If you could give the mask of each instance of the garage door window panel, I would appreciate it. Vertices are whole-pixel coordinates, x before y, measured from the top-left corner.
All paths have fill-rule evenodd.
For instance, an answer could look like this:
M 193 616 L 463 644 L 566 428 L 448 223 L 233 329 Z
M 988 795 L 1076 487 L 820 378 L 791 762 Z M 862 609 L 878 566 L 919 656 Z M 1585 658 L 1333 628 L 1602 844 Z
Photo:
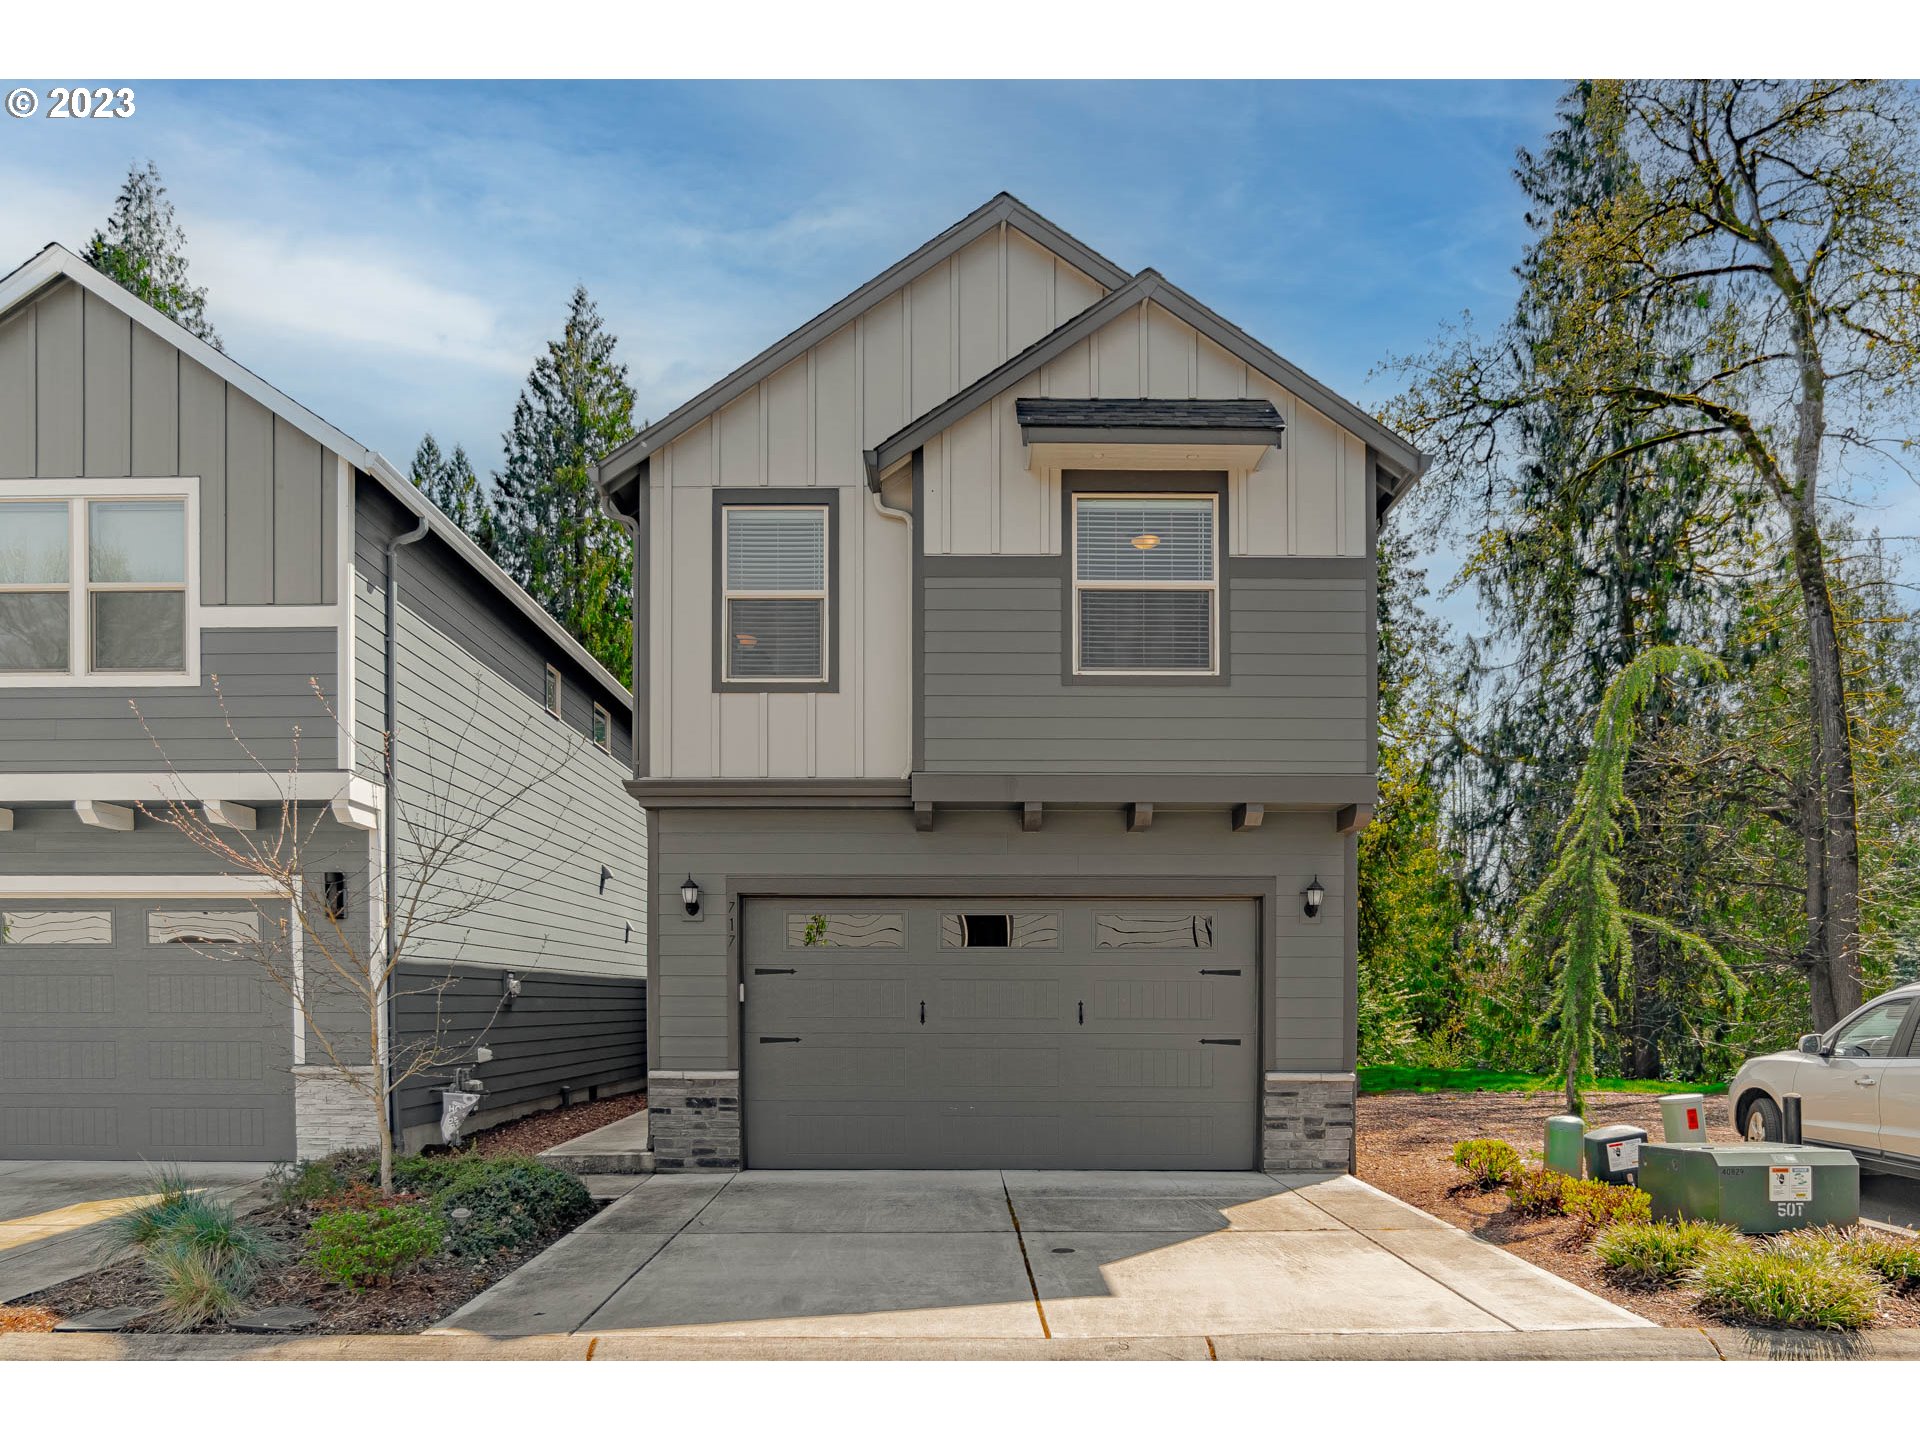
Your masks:
M 897 912 L 789 912 L 786 917 L 787 949 L 901 949 L 905 942 L 905 917 Z
M 1102 949 L 1145 949 L 1156 950 L 1179 949 L 1208 950 L 1213 948 L 1213 916 L 1205 913 L 1173 915 L 1118 912 L 1101 912 L 1095 918 L 1096 947 Z
M 113 938 L 112 912 L 108 911 L 70 911 L 9 911 L 0 916 L 0 942 L 9 945 L 111 945 Z
M 1086 675 L 1173 675 L 1210 676 L 1218 673 L 1218 501 L 1216 496 L 1118 496 L 1076 495 L 1073 510 L 1075 673 Z

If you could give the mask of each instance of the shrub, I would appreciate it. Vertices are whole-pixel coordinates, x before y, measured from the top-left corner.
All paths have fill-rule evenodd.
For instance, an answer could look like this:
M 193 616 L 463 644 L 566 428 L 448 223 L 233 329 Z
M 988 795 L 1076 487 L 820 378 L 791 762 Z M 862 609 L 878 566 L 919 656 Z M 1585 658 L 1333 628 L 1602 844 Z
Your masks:
M 449 1249 L 459 1254 L 477 1255 L 520 1246 L 541 1235 L 575 1223 L 593 1213 L 595 1204 L 579 1178 L 523 1157 L 453 1161 L 452 1175 L 433 1192 L 435 1208 L 448 1220 Z M 463 1217 L 453 1217 L 454 1210 L 468 1211 Z
M 1709 1249 L 1695 1273 L 1703 1311 L 1738 1322 L 1778 1328 L 1852 1330 L 1872 1322 L 1883 1288 L 1877 1276 L 1859 1266 L 1819 1255 L 1816 1246 L 1781 1244 L 1757 1249 L 1733 1244 Z
M 276 1167 L 269 1177 L 277 1202 L 284 1206 L 314 1205 L 336 1198 L 353 1187 L 370 1183 L 377 1163 L 367 1151 L 342 1151 L 320 1159 Z
M 158 1199 L 106 1222 L 104 1252 L 108 1257 L 134 1250 L 151 1257 L 164 1250 L 198 1258 L 243 1293 L 277 1249 L 264 1231 L 239 1219 L 231 1203 L 169 1185 L 162 1188 Z
M 1852 1232 L 1846 1243 L 1846 1254 L 1851 1261 L 1876 1273 L 1891 1287 L 1904 1291 L 1920 1286 L 1920 1243 L 1869 1229 L 1863 1226 Z
M 169 1167 L 153 1171 L 149 1181 L 155 1197 L 147 1203 L 113 1217 L 102 1226 L 101 1259 L 109 1259 L 128 1251 L 145 1251 L 161 1237 L 194 1198 L 194 1190 L 179 1170 Z
M 446 1232 L 443 1220 L 433 1209 L 424 1205 L 398 1205 L 356 1209 L 339 1208 L 316 1217 L 308 1230 L 306 1262 L 332 1281 L 357 1289 L 373 1284 L 383 1284 L 440 1249 Z
M 164 1238 L 145 1251 L 145 1266 L 161 1298 L 156 1321 L 161 1329 L 179 1331 L 226 1320 L 243 1308 L 256 1274 L 248 1266 L 181 1241 Z
M 1509 1208 L 1519 1213 L 1537 1216 L 1563 1213 L 1568 1185 L 1574 1184 L 1573 1177 L 1541 1167 L 1524 1169 L 1509 1189 Z
M 1690 1220 L 1679 1222 L 1628 1221 L 1607 1228 L 1594 1240 L 1593 1249 L 1603 1268 L 1614 1278 L 1631 1283 L 1655 1286 L 1672 1286 L 1686 1276 L 1714 1246 L 1738 1242 L 1731 1227 Z
M 1651 1222 L 1651 1196 L 1636 1187 L 1610 1184 L 1601 1181 L 1568 1178 L 1562 1194 L 1562 1212 L 1577 1221 L 1585 1232 L 1599 1231 L 1615 1224 Z
M 438 1155 L 414 1155 L 397 1158 L 394 1165 L 394 1180 L 397 1187 L 416 1194 L 434 1195 L 466 1176 L 476 1168 L 493 1164 L 475 1150 L 471 1149 Z
M 1509 1143 L 1496 1139 L 1473 1139 L 1456 1143 L 1452 1153 L 1453 1164 L 1466 1172 L 1470 1183 L 1480 1191 L 1487 1192 L 1510 1184 L 1518 1179 L 1525 1167 L 1520 1155 Z

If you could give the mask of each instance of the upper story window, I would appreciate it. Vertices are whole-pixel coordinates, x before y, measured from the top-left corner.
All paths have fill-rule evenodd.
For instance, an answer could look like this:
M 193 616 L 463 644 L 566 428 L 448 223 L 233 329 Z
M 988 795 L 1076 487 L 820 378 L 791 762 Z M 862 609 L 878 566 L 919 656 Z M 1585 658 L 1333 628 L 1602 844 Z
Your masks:
M 1218 673 L 1218 497 L 1213 495 L 1075 495 L 1073 499 L 1075 674 L 1210 675 Z
M 722 506 L 722 575 L 723 680 L 761 684 L 822 683 L 828 679 L 829 513 L 825 505 L 775 504 L 728 505 Z
M 609 713 L 604 706 L 594 703 L 592 713 L 592 741 L 595 746 L 611 754 L 611 722 Z
M 547 665 L 545 671 L 544 708 L 552 715 L 558 718 L 561 714 L 561 674 L 555 666 Z
M 0 488 L 0 685 L 90 685 L 197 682 L 194 521 L 192 495 L 180 493 L 182 481 L 67 482 L 72 493 L 60 498 L 22 493 L 18 487 Z

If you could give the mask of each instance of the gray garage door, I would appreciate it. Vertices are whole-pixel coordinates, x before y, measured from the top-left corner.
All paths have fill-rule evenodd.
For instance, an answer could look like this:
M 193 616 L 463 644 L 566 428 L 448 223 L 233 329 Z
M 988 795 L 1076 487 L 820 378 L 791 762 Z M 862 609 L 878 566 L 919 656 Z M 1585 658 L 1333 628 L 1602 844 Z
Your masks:
M 0 1159 L 273 1160 L 292 1156 L 291 1002 L 250 962 L 213 959 L 194 945 L 258 921 L 252 908 L 203 900 L 66 902 L 5 901 L 6 935 L 0 942 Z
M 1258 1069 L 1256 912 L 1252 902 L 842 900 L 749 902 L 744 967 L 747 992 L 743 1090 L 747 1163 L 753 1167 L 1240 1169 L 1254 1166 Z

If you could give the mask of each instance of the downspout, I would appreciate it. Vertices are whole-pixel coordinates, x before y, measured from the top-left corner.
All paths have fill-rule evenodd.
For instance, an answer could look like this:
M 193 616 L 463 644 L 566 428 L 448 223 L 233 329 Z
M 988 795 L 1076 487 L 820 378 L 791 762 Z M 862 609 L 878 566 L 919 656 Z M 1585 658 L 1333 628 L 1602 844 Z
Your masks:
M 397 683 L 399 587 L 396 552 L 423 539 L 429 533 L 429 516 L 423 512 L 414 530 L 391 538 L 385 548 L 384 663 L 383 722 L 386 738 L 384 750 L 384 812 L 382 817 L 384 966 L 386 977 L 380 1001 L 384 1024 L 385 1052 L 380 1056 L 381 1080 L 386 1090 L 389 1129 L 396 1153 L 401 1144 L 399 1095 L 391 1083 L 391 1054 L 395 1039 L 397 1019 L 392 981 L 396 954 L 396 921 L 395 882 L 397 871 L 396 833 L 398 717 Z

